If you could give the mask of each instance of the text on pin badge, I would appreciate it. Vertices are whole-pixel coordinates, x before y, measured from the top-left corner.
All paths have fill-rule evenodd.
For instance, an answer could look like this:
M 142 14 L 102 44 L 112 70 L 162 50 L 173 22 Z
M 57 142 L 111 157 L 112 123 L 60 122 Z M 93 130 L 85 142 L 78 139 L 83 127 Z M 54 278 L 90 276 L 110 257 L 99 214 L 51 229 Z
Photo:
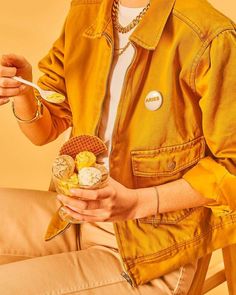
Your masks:
M 163 102 L 163 99 L 161 93 L 158 91 L 150 91 L 145 98 L 145 106 L 148 110 L 153 111 L 154 111 L 160 108 Z

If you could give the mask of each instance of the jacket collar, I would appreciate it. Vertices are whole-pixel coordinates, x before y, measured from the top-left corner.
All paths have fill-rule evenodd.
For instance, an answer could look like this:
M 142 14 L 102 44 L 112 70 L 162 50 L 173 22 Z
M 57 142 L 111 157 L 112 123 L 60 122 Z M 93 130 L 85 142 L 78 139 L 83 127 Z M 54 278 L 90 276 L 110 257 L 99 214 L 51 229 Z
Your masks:
M 153 50 L 155 49 L 160 39 L 163 30 L 169 16 L 174 6 L 175 0 L 150 0 L 151 4 L 148 10 L 130 37 L 130 39 L 146 49 Z M 113 29 L 112 24 L 111 14 L 113 2 L 112 0 L 103 0 L 99 8 L 98 15 L 94 22 L 84 31 L 83 36 L 90 38 L 101 38 L 102 34 L 106 32 L 112 36 Z

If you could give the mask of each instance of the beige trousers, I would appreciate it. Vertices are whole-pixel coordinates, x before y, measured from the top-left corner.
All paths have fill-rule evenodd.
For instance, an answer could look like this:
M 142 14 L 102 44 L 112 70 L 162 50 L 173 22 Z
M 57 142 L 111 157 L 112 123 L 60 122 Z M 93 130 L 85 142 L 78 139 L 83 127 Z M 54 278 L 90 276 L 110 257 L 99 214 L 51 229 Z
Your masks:
M 80 230 L 78 225 L 72 225 L 62 234 L 47 242 L 44 241 L 44 235 L 50 219 L 60 204 L 55 197 L 56 193 L 28 190 L 6 189 L 0 189 L 0 209 L 1 215 L 0 238 L 0 294 L 9 295 L 60 295 L 64 294 L 71 295 L 83 294 L 106 295 L 127 295 L 138 294 L 172 295 L 187 294 L 196 268 L 196 263 L 187 265 L 177 270 L 137 288 L 131 287 L 127 281 L 121 276 L 122 268 L 114 234 L 111 223 L 85 223 L 81 225 Z

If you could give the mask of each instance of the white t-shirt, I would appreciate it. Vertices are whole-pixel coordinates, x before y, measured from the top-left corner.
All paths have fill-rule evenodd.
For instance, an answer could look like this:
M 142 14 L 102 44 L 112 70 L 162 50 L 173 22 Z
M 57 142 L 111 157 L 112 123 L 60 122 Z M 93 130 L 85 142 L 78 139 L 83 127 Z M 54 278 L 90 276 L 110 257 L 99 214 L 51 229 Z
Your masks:
M 107 146 L 108 150 L 108 154 L 104 156 L 99 160 L 103 162 L 107 169 L 109 170 L 109 156 L 111 145 L 112 134 L 116 117 L 118 106 L 126 72 L 133 58 L 135 52 L 133 46 L 130 44 L 126 50 L 120 55 L 117 55 L 115 52 L 111 68 L 109 90 L 110 92 L 106 100 L 104 104 L 102 116 L 100 124 L 99 133 L 99 137 L 103 139 Z M 119 9 L 118 16 L 119 22 L 123 27 L 129 24 L 136 16 L 140 14 L 144 7 L 136 8 L 132 8 L 123 6 L 119 3 Z M 126 33 L 122 34 L 115 30 L 115 37 L 118 42 L 115 47 L 122 48 L 126 46 L 129 41 L 129 37 L 132 33 L 136 27 Z
M 104 104 L 99 130 L 99 137 L 103 139 L 106 144 L 108 149 L 108 153 L 99 157 L 98 161 L 104 164 L 109 172 L 109 156 L 111 145 L 112 134 L 119 102 L 121 93 L 126 71 L 132 61 L 135 52 L 133 46 L 130 44 L 128 48 L 119 56 L 115 54 L 113 60 L 109 80 L 109 93 L 106 100 Z M 131 8 L 123 6 L 119 3 L 119 11 L 118 15 L 119 23 L 123 26 L 127 25 L 142 11 L 144 7 L 138 8 Z M 135 29 L 135 27 L 128 32 L 123 34 L 118 32 L 119 31 L 114 30 L 115 37 L 119 44 L 115 44 L 115 47 L 122 48 L 128 43 L 129 37 Z M 113 224 L 112 222 L 95 222 L 94 224 L 101 228 L 109 232 L 114 233 Z M 109 243 L 114 243 L 116 246 L 116 240 L 114 235 L 114 239 Z

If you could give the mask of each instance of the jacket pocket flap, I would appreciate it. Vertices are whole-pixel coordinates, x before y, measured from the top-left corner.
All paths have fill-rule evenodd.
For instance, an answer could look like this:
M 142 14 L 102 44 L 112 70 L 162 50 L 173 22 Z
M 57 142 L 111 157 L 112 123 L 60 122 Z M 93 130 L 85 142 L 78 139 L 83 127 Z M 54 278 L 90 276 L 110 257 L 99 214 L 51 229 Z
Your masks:
M 151 177 L 162 176 L 166 176 L 174 174 L 198 162 L 200 158 L 204 157 L 205 149 L 205 142 L 204 136 L 200 137 L 185 143 L 177 145 L 165 147 L 157 148 L 159 149 L 145 150 L 131 151 L 132 164 L 133 174 L 136 176 Z
M 189 208 L 176 211 L 159 214 L 158 214 L 155 216 L 153 216 L 142 218 L 139 219 L 139 222 L 147 224 L 151 224 L 154 226 L 158 226 L 161 224 L 176 224 L 178 223 L 187 217 L 195 211 L 199 209 L 201 207 L 195 207 L 193 208 Z

